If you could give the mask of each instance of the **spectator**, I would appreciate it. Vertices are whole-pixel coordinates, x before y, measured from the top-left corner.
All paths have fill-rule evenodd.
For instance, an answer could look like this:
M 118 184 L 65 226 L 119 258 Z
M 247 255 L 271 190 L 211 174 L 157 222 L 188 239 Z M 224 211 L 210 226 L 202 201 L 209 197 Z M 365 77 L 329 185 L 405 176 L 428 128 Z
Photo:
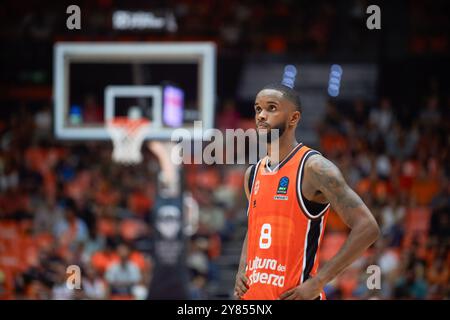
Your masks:
M 377 109 L 372 109 L 369 117 L 371 123 L 375 125 L 378 130 L 383 134 L 386 134 L 390 129 L 394 120 L 394 116 L 392 110 L 391 101 L 388 97 L 383 97 L 380 103 L 380 107 Z
M 448 290 L 450 278 L 449 272 L 450 266 L 446 265 L 445 261 L 441 256 L 433 262 L 433 263 L 428 270 L 427 275 L 427 279 L 430 286 L 429 293 L 429 298 L 435 299 L 439 299 L 444 298 Z
M 119 261 L 112 264 L 106 271 L 105 277 L 111 289 L 111 295 L 122 296 L 131 296 L 132 294 L 133 287 L 139 284 L 142 276 L 141 272 L 136 264 L 130 260 L 130 249 L 126 245 L 122 244 L 117 247 L 117 253 L 119 257 Z
M 74 250 L 78 243 L 85 243 L 88 239 L 88 229 L 84 221 L 77 217 L 77 210 L 75 202 L 71 199 L 67 199 L 65 205 L 65 217 L 57 222 L 55 226 L 53 232 L 55 237 L 60 243 L 62 247 L 69 247 Z
M 441 115 L 439 109 L 439 101 L 437 96 L 431 95 L 433 96 L 428 97 L 426 103 L 426 108 L 421 112 L 419 117 L 420 121 L 425 127 L 430 128 L 435 128 L 436 126 L 439 122 L 441 118 Z
M 200 274 L 195 276 L 194 277 L 191 282 L 190 287 L 190 299 L 195 300 L 206 300 L 207 298 L 207 293 L 205 289 L 205 288 L 207 281 L 206 277 Z
M 70 288 L 66 283 L 67 279 L 66 271 L 63 265 L 58 265 L 56 272 L 56 280 L 52 288 L 52 299 L 55 300 L 71 300 L 75 298 L 75 293 L 77 289 Z
M 407 132 L 397 123 L 396 123 L 386 137 L 387 154 L 396 158 L 400 160 L 404 160 L 411 156 L 413 153 L 418 139 L 414 132 Z
M 202 237 L 192 240 L 191 243 L 190 250 L 187 261 L 187 265 L 192 272 L 198 274 L 207 274 L 209 270 L 208 269 L 208 258 L 207 254 L 208 244 L 208 240 Z
M 92 266 L 88 266 L 84 271 L 82 281 L 82 287 L 84 295 L 84 298 L 88 299 L 101 300 L 108 298 L 108 290 L 107 285 L 103 279 L 98 273 Z
M 406 275 L 401 277 L 398 281 L 395 290 L 395 298 L 400 299 L 425 299 L 427 296 L 427 284 L 424 278 L 424 268 L 422 264 L 418 263 L 407 269 Z

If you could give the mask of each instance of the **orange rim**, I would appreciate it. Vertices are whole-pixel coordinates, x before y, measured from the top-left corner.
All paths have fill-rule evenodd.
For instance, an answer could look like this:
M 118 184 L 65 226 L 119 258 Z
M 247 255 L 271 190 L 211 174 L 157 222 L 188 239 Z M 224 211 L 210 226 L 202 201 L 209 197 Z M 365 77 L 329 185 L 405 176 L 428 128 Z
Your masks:
M 147 119 L 137 119 L 137 120 L 126 118 L 128 117 L 116 117 L 109 121 L 108 122 L 108 127 L 111 128 L 124 128 L 131 133 L 143 126 L 148 125 L 152 122 Z

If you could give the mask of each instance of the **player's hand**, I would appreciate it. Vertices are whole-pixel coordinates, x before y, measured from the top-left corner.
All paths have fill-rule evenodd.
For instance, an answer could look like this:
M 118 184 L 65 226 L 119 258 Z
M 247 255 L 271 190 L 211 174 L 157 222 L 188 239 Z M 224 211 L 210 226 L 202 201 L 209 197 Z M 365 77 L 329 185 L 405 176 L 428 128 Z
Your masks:
M 279 300 L 313 300 L 319 297 L 322 291 L 323 286 L 316 277 L 309 278 L 309 279 L 300 285 L 289 290 L 280 295 Z
M 234 294 L 237 299 L 241 299 L 243 295 L 247 292 L 248 288 L 248 279 L 245 275 L 245 273 L 239 272 L 238 273 L 236 276 L 236 279 L 234 291 Z

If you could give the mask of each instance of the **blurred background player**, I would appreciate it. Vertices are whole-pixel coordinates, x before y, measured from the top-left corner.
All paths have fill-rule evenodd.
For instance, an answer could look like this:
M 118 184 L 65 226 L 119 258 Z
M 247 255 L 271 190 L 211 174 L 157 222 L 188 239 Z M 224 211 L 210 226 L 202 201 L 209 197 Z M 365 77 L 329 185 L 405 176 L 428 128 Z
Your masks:
M 148 143 L 148 147 L 158 159 L 161 171 L 158 177 L 158 190 L 155 202 L 155 207 L 153 219 L 153 224 L 155 228 L 152 251 L 154 262 L 153 274 L 149 290 L 148 299 L 189 299 L 189 276 L 186 259 L 187 246 L 185 230 L 187 212 L 185 210 L 183 200 L 184 195 L 181 183 L 181 168 L 173 163 L 170 158 L 172 149 L 175 144 L 153 141 Z

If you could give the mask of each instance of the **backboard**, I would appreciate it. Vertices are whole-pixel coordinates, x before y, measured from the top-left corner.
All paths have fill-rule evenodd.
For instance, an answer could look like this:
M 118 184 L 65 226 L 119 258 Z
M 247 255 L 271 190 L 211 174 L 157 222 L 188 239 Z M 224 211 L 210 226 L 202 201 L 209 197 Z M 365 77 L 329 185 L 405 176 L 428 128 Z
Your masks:
M 169 140 L 174 129 L 181 127 L 190 131 L 191 137 L 200 138 L 194 136 L 194 121 L 201 120 L 205 130 L 213 127 L 215 105 L 216 50 L 214 44 L 190 42 L 176 43 L 92 43 L 56 43 L 54 49 L 54 130 L 56 138 L 67 140 L 105 140 L 110 139 L 106 126 L 107 122 L 117 116 L 126 116 L 130 108 L 140 108 L 143 115 L 151 121 L 152 125 L 145 139 Z

